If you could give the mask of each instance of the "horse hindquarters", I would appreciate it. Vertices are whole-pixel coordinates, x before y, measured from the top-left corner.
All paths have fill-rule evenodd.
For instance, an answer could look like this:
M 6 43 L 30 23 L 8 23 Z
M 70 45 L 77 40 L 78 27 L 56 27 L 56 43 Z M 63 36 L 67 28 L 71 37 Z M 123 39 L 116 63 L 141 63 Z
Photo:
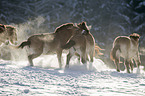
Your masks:
M 44 42 L 43 42 L 36 38 L 32 39 L 31 38 L 31 42 L 29 46 L 30 51 L 31 51 L 29 55 L 28 56 L 28 60 L 31 66 L 33 66 L 33 59 L 38 57 L 39 56 L 43 53 Z
M 120 45 L 115 45 L 112 49 L 110 55 L 110 57 L 114 62 L 116 66 L 116 70 L 119 72 L 120 72 L 120 68 L 119 64 L 121 51 L 120 49 Z

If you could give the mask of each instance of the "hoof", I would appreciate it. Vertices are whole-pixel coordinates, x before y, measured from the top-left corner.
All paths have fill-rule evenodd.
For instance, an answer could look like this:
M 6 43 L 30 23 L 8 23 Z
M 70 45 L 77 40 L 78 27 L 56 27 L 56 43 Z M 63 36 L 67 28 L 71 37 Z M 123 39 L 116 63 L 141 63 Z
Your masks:
M 119 68 L 118 70 L 117 68 L 117 72 L 120 72 Z
M 66 65 L 65 68 L 68 69 L 69 67 L 69 65 Z

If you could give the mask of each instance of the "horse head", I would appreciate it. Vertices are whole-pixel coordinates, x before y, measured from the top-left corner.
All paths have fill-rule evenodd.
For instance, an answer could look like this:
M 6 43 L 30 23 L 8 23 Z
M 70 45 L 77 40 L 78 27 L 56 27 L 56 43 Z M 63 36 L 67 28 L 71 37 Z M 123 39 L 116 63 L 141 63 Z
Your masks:
M 10 43 L 11 44 L 12 44 L 16 45 L 17 43 L 17 39 L 16 28 L 12 26 L 8 25 L 6 26 L 7 30 L 7 38 Z
M 133 33 L 132 35 L 131 33 L 129 37 L 134 40 L 138 42 L 140 37 L 140 35 L 136 33 Z
M 82 34 L 85 35 L 87 35 L 89 32 L 89 30 L 87 26 L 86 22 L 81 22 L 83 23 L 79 23 L 77 26 L 82 30 Z

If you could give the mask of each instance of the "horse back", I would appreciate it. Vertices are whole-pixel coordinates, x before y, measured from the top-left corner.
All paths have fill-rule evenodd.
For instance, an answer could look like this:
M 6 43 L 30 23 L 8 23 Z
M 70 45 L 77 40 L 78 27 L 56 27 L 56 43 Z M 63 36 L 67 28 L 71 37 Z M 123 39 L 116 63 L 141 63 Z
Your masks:
M 135 44 L 134 46 L 134 42 L 133 44 L 131 40 L 129 37 L 125 36 L 120 36 L 116 38 L 113 44 L 114 47 L 117 46 L 121 47 L 119 48 L 120 50 L 120 56 L 124 58 L 131 58 L 135 55 L 138 50 L 137 46 Z

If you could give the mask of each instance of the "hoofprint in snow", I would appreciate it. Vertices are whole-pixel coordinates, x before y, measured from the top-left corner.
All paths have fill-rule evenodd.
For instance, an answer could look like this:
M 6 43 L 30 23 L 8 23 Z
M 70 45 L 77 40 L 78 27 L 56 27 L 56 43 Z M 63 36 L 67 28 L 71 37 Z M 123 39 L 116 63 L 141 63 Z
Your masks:
M 7 61 L 1 60 L 0 63 L 0 96 L 7 96 L 11 95 L 12 96 L 45 96 L 144 96 L 145 94 L 145 74 L 143 70 L 141 68 L 140 73 L 141 74 L 136 74 L 136 70 L 134 70 L 134 73 L 129 74 L 124 71 L 119 73 L 114 69 L 110 69 L 106 67 L 103 61 L 99 59 L 95 59 L 93 63 L 92 64 L 92 68 L 90 69 L 91 66 L 86 66 L 82 64 L 78 63 L 78 62 L 77 58 L 73 57 L 70 64 L 70 68 L 66 69 L 59 70 L 58 67 L 57 59 L 56 55 L 49 55 L 47 56 L 42 56 L 35 59 L 34 60 L 35 66 L 33 67 L 29 67 L 27 61 Z M 63 54 L 63 61 L 65 62 L 66 59 L 66 54 Z

